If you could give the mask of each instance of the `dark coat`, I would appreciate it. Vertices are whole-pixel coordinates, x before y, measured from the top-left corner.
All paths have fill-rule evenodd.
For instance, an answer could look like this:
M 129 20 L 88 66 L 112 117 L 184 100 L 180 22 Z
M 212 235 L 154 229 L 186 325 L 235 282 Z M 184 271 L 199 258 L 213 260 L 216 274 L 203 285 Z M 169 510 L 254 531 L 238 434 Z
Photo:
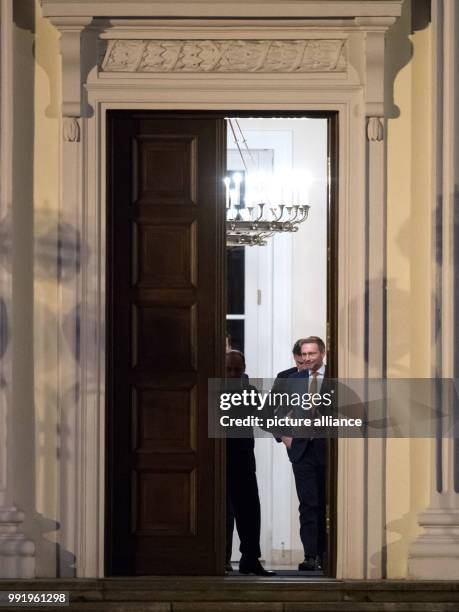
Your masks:
M 297 373 L 298 371 L 297 367 L 291 367 L 291 368 L 284 370 L 278 373 L 276 377 L 276 380 L 280 378 L 280 379 L 284 378 L 288 378 L 293 374 Z
M 313 447 L 316 458 L 319 465 L 326 465 L 327 446 L 326 439 L 314 437 L 308 438 L 303 438 L 293 437 L 291 448 L 287 450 L 289 458 L 292 463 L 300 463 L 305 455 L 307 448 Z M 308 370 L 298 372 L 294 373 L 287 380 L 292 381 L 301 379 L 305 379 L 304 387 L 307 393 L 309 374 Z M 327 383 L 328 372 L 326 367 L 320 391 L 321 395 L 329 390 Z M 298 383 L 296 383 L 294 388 L 298 393 Z M 289 388 L 293 391 L 293 387 Z

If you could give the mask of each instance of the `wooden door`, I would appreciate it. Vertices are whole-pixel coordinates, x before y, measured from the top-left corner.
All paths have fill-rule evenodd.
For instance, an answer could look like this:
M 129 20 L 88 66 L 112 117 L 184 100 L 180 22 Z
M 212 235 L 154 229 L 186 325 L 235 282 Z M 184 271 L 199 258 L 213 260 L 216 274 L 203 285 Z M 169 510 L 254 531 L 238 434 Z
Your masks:
M 112 575 L 157 574 L 223 574 L 224 492 L 222 442 L 207 438 L 207 379 L 222 375 L 224 348 L 224 289 L 225 215 L 222 179 L 225 168 L 225 127 L 223 117 L 185 113 L 167 114 L 112 110 L 108 117 L 108 202 L 107 263 L 108 290 L 107 371 L 108 378 L 107 423 L 108 468 L 107 479 L 107 573 Z

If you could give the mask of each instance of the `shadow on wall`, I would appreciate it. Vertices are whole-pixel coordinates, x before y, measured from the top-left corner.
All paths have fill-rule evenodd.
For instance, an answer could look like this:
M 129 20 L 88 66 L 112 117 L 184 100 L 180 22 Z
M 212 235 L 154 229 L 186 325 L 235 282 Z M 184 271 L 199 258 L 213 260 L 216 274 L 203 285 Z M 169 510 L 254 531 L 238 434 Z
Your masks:
M 409 315 L 410 299 L 409 292 L 398 287 L 398 283 L 397 279 L 386 279 L 382 278 L 381 280 L 371 280 L 366 283 L 366 303 L 368 303 L 368 298 L 369 294 L 373 294 L 387 286 L 387 292 L 391 297 L 391 303 L 395 303 L 395 307 L 391 308 L 391 318 L 392 324 L 401 328 Z M 399 334 L 396 339 L 391 339 L 391 364 L 396 367 L 399 373 L 399 377 L 403 377 L 409 374 L 409 366 L 403 361 L 410 352 L 410 346 L 409 335 L 405 335 Z M 360 324 L 359 313 L 360 298 L 353 298 L 347 306 L 342 309 L 348 312 L 340 316 L 347 315 L 350 320 L 350 327 L 357 330 Z M 352 344 L 347 349 L 352 355 Z
M 406 478 L 410 484 L 399 485 L 405 489 L 404 494 L 406 499 L 405 512 L 401 514 L 399 518 L 388 522 L 386 527 L 388 539 L 391 536 L 394 540 L 385 546 L 385 554 L 389 562 L 388 569 L 391 573 L 390 578 L 406 577 L 408 559 L 410 547 L 419 534 L 420 530 L 417 518 L 420 511 L 424 510 L 429 505 L 429 483 L 427 482 L 427 489 L 419 486 L 419 475 L 424 474 L 428 477 L 431 471 L 431 463 L 435 455 L 433 448 L 434 441 L 431 440 L 432 445 L 430 450 L 426 452 L 427 439 L 412 439 L 407 450 L 408 456 L 404 457 Z M 399 478 L 398 470 L 392 475 Z M 403 474 L 400 481 L 406 483 Z M 404 564 L 399 564 L 402 559 Z M 406 440 L 400 440 L 402 444 Z
M 413 514 L 416 510 L 415 508 L 404 514 L 400 519 L 389 522 L 386 527 L 387 533 L 399 536 L 397 540 L 389 544 L 384 547 L 386 557 L 394 559 L 407 559 L 407 551 L 411 542 L 414 540 L 417 535 L 417 529 L 415 524 L 413 521 Z M 370 563 L 375 567 L 377 566 L 379 555 L 375 555 L 370 559 Z M 406 575 L 406 572 L 401 572 L 401 576 Z
M 56 221 L 56 211 L 46 208 L 34 212 L 33 269 L 35 281 L 46 281 L 64 283 L 71 281 L 80 272 L 81 266 L 87 263 L 89 256 L 88 250 L 81 243 L 79 231 L 69 223 Z M 0 220 L 0 264 L 5 271 L 11 274 L 13 265 L 13 246 L 12 242 L 13 230 L 13 220 L 10 214 Z
M 58 530 L 55 554 L 57 577 L 75 577 L 75 543 L 77 524 L 76 516 L 78 489 L 76 468 L 77 442 L 81 437 L 77 416 L 80 403 L 80 390 L 77 384 L 77 365 L 80 360 L 81 348 L 81 324 L 80 305 L 70 309 L 61 319 L 56 309 L 57 288 L 61 286 L 61 295 L 72 304 L 75 287 L 75 281 L 89 258 L 89 251 L 81 242 L 79 232 L 70 223 L 57 223 L 50 210 L 37 216 L 36 233 L 35 280 L 37 287 L 36 296 L 41 299 L 35 303 L 35 321 L 39 328 L 40 353 L 37 357 L 35 389 L 37 446 L 36 453 L 36 478 L 39 507 L 46 508 L 48 502 L 43 497 L 53 477 L 48 478 L 48 470 L 52 471 L 56 488 L 59 522 L 55 524 Z M 94 355 L 94 372 L 96 377 L 98 355 Z M 88 385 L 86 391 L 90 392 L 91 381 L 86 381 Z M 42 549 L 43 555 L 48 554 L 49 550 Z M 48 304 L 47 296 L 52 299 Z
M 420 461 L 426 461 L 426 478 L 428 479 L 432 461 L 436 461 L 436 473 L 437 479 L 443 472 L 437 453 L 438 447 L 436 441 L 432 440 L 432 452 L 427 462 L 425 458 L 425 445 L 421 449 L 416 443 L 426 444 L 426 440 L 411 440 L 409 452 L 409 471 L 408 478 L 410 489 L 408 499 L 409 509 L 399 518 L 387 523 L 387 533 L 399 537 L 385 547 L 388 559 L 406 559 L 410 546 L 419 534 L 418 513 L 428 506 L 430 493 L 435 484 L 427 479 L 425 488 L 419 486 Z M 432 305 L 435 315 L 432 333 L 438 352 L 432 355 L 433 359 L 438 358 L 438 365 L 441 366 L 442 318 L 441 288 L 442 273 L 445 269 L 445 257 L 443 251 L 442 236 L 444 220 L 442 214 L 443 202 L 442 197 L 438 195 L 436 208 L 433 212 L 432 224 L 434 228 L 435 242 L 435 258 L 437 282 L 432 299 Z M 411 224 L 407 222 L 401 229 L 395 240 L 400 251 L 410 261 L 416 260 L 416 249 L 424 248 Z M 459 344 L 457 336 L 459 328 L 459 282 L 457 272 L 454 276 L 454 337 L 451 342 L 455 352 L 454 360 L 455 368 L 454 377 L 459 379 Z M 398 327 L 407 324 L 407 319 L 411 318 L 416 302 L 416 297 L 411 292 L 403 297 L 395 295 L 394 301 L 398 304 L 394 315 L 401 318 Z M 453 266 L 456 271 L 459 267 L 459 186 L 455 186 L 452 205 L 455 214 L 452 233 L 454 238 Z M 456 455 L 453 473 L 456 479 L 459 470 L 459 456 Z M 404 355 L 403 342 L 399 347 L 395 346 L 395 357 Z M 441 481 L 437 480 L 437 490 L 441 492 Z M 459 483 L 455 481 L 455 489 L 459 490 Z M 375 557 L 372 561 L 377 564 L 379 558 Z M 405 298 L 409 300 L 408 304 L 404 305 Z M 441 368 L 436 374 L 441 377 Z M 430 269 L 423 271 L 429 275 Z
M 431 20 L 430 0 L 405 0 L 402 6 L 402 12 L 401 16 L 389 30 L 386 36 L 386 51 L 385 74 L 386 87 L 385 102 L 385 111 L 387 119 L 392 119 L 400 116 L 400 109 L 395 103 L 393 95 L 394 91 L 393 85 L 398 74 L 410 61 L 413 56 L 413 45 L 409 39 L 408 35 L 427 28 Z
M 61 403 L 69 400 L 65 394 L 61 399 L 54 368 L 59 364 L 54 361 L 59 333 L 62 337 L 61 346 L 66 346 L 66 332 L 59 328 L 60 322 L 48 304 L 54 304 L 59 294 L 58 288 L 75 281 L 87 256 L 80 243 L 79 233 L 69 224 L 57 218 L 55 211 L 34 212 L 35 138 L 35 86 L 37 65 L 34 60 L 36 37 L 35 9 L 38 4 L 33 0 L 14 1 L 13 54 L 13 94 L 14 98 L 12 199 L 14 204 L 13 212 L 0 220 L 0 264 L 12 284 L 12 298 L 7 294 L 0 296 L 0 359 L 12 358 L 13 378 L 2 382 L 0 389 L 8 403 L 8 437 L 19 443 L 9 445 L 8 474 L 10 497 L 25 513 L 23 531 L 36 545 L 37 576 L 74 575 L 75 558 L 68 546 L 75 534 L 74 514 L 61 503 L 73 481 L 56 456 L 58 448 L 66 463 L 70 454 L 66 425 L 56 432 L 56 423 L 61 422 Z M 48 112 L 57 117 L 58 101 L 56 77 L 60 56 L 53 57 L 48 48 L 49 56 L 37 56 L 37 62 L 50 63 L 51 102 Z M 40 501 L 48 492 L 40 483 L 57 478 L 57 500 L 54 492 L 44 506 Z M 37 348 L 44 357 L 41 364 L 37 364 Z M 75 385 L 75 379 L 66 381 L 65 387 Z M 74 401 L 69 408 L 73 416 L 76 412 Z M 71 352 L 65 363 L 74 363 Z M 48 356 L 51 364 L 51 372 L 46 370 Z M 42 329 L 41 322 L 44 318 L 48 329 Z M 65 415 L 62 420 L 65 424 L 70 418 Z M 72 517 L 73 522 L 70 526 L 68 517 Z M 79 324 L 75 315 L 75 328 Z
M 424 279 L 430 277 L 430 254 L 426 251 L 430 246 L 430 229 L 425 230 L 428 243 L 424 243 L 413 220 L 416 210 L 411 206 L 412 215 L 400 228 L 392 245 L 407 263 L 407 274 L 409 290 L 399 287 L 400 280 L 396 278 L 369 279 L 366 288 L 366 303 L 370 293 L 386 288 L 386 300 L 390 300 L 387 313 L 389 323 L 388 338 L 390 342 L 390 369 L 397 372 L 397 377 L 413 376 L 411 358 L 416 357 L 418 362 L 426 356 L 419 356 L 413 346 L 413 342 L 419 342 L 419 332 L 415 327 L 413 313 L 416 314 L 421 306 L 420 302 L 425 296 L 423 285 Z M 434 324 L 432 331 L 435 342 L 439 343 L 441 339 L 441 295 L 440 284 L 442 277 L 440 268 L 444 265 L 444 258 L 442 240 L 442 198 L 438 196 L 436 209 L 432 213 L 431 223 L 435 236 L 435 262 L 437 266 L 437 287 L 432 287 L 432 292 L 429 298 L 429 304 L 423 304 L 427 308 L 432 308 L 435 313 Z M 458 211 L 454 221 L 454 234 L 457 238 L 454 242 L 454 263 L 459 268 L 459 188 L 456 187 L 454 195 L 454 210 Z M 352 327 L 357 328 L 360 322 L 357 318 L 359 299 L 353 299 L 348 306 Z M 454 289 L 455 316 L 454 329 L 459 331 L 459 283 L 457 279 Z M 454 343 L 455 351 L 456 377 L 459 377 L 459 338 Z M 422 215 L 422 210 L 416 211 Z M 429 335 L 429 329 L 424 332 Z
M 27 509 L 18 497 L 16 486 L 13 486 L 13 502 L 22 510 L 26 510 L 26 522 L 23 529 L 24 533 L 34 541 L 37 561 L 45 560 L 43 565 L 37 564 L 37 575 L 66 576 L 71 577 L 75 575 L 75 556 L 64 547 L 61 542 L 56 542 L 56 536 L 61 527 L 60 523 L 36 511 L 36 505 L 40 502 L 34 498 L 33 504 Z M 30 463 L 27 475 L 23 473 L 26 480 L 32 482 L 35 491 L 35 480 L 45 482 L 49 475 L 44 464 L 40 459 L 44 453 L 53 453 L 54 445 L 49 445 L 49 439 L 46 424 L 38 422 L 36 431 L 37 437 L 37 462 Z M 9 392 L 5 386 L 0 386 L 0 404 L 8 408 L 9 400 Z M 29 444 L 16 444 L 26 456 L 30 455 Z M 29 443 L 33 448 L 33 437 Z M 16 475 L 15 482 L 19 479 Z M 63 478 L 63 488 L 65 483 Z

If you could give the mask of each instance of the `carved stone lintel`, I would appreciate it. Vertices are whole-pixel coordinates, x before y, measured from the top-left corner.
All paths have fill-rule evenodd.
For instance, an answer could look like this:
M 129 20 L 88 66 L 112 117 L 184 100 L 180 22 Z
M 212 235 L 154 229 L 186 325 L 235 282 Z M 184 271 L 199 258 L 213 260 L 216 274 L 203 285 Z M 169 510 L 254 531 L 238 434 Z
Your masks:
M 346 41 L 342 39 L 307 39 L 305 40 L 125 40 L 113 40 L 109 42 L 101 70 L 107 72 L 158 73 L 172 72 L 189 73 L 213 72 L 218 73 L 242 72 L 281 73 L 336 72 L 345 72 L 347 64 L 345 50 Z
M 74 117 L 63 117 L 63 138 L 65 142 L 80 142 L 80 130 L 79 119 Z
M 384 129 L 383 124 L 380 117 L 369 117 L 367 121 L 367 137 L 369 141 L 382 141 L 384 138 Z

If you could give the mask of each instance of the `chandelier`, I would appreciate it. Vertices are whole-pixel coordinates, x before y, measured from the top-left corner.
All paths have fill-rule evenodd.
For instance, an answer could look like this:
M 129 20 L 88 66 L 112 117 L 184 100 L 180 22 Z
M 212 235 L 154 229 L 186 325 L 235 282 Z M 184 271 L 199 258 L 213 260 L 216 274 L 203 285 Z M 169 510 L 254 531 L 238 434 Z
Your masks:
M 306 204 L 311 180 L 308 171 L 292 170 L 274 173 L 266 172 L 258 169 L 257 164 L 249 148 L 238 121 L 229 119 L 229 123 L 242 163 L 244 170 L 231 172 L 224 178 L 226 197 L 227 246 L 266 246 L 267 239 L 276 233 L 283 232 L 297 232 L 300 224 L 307 219 L 310 206 Z M 239 139 L 236 133 L 236 127 L 239 133 Z

